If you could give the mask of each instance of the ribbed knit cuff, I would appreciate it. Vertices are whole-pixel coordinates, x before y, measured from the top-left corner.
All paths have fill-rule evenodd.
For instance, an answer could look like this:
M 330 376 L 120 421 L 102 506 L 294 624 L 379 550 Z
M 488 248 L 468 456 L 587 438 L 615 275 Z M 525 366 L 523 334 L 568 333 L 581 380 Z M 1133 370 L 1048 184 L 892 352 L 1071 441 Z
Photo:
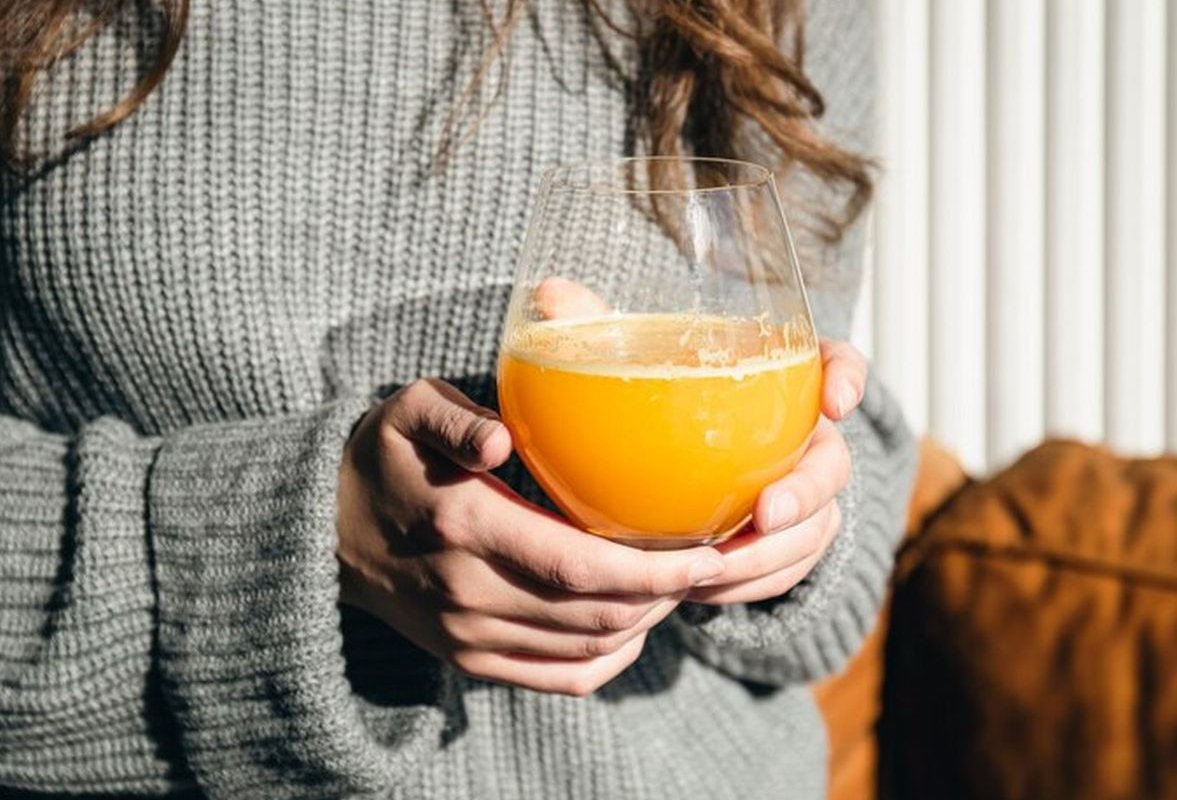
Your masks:
M 154 600 L 144 526 L 145 480 L 159 440 L 140 439 L 126 424 L 105 418 L 91 423 L 74 442 L 9 418 L 0 418 L 0 645 L 0 780 L 6 786 L 61 792 L 160 793 L 184 785 L 167 711 L 152 675 Z
M 309 414 L 187 429 L 165 441 L 152 475 L 149 500 L 157 566 L 162 667 L 166 691 L 179 720 L 187 759 L 203 790 L 212 797 L 338 797 L 387 789 L 439 741 L 444 718 L 439 710 L 417 706 L 399 710 L 394 730 L 370 735 L 345 675 L 338 601 L 335 508 L 338 466 L 348 434 L 369 403 L 354 397 Z
M 720 607 L 687 605 L 673 619 L 685 643 L 700 659 L 738 678 L 775 685 L 816 680 L 841 668 L 873 627 L 883 599 L 899 541 L 916 462 L 915 447 L 895 402 L 877 381 L 871 379 L 859 411 L 839 427 L 850 449 L 853 464 L 850 484 L 837 498 L 844 517 L 841 531 L 821 561 L 803 581 L 779 599 Z

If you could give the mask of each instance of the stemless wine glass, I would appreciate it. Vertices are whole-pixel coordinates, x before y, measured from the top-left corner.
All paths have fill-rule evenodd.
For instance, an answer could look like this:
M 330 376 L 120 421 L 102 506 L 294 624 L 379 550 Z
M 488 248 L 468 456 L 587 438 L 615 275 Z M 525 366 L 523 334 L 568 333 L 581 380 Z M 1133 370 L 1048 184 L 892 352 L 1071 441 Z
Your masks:
M 589 532 L 642 548 L 676 548 L 720 541 L 746 525 L 760 490 L 794 468 L 818 420 L 822 376 L 816 336 L 792 240 L 770 170 L 748 162 L 708 158 L 641 158 L 554 168 L 545 173 L 521 255 L 501 342 L 498 371 L 500 410 L 520 456 L 537 482 L 573 522 Z

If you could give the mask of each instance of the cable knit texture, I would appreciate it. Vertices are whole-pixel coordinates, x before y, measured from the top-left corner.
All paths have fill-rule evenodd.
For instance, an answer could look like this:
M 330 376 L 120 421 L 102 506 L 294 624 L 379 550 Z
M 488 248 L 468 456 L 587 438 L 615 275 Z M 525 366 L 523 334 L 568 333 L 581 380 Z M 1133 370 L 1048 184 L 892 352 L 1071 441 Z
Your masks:
M 471 137 L 440 170 L 433 159 L 447 116 L 490 42 L 477 3 L 196 0 L 183 46 L 162 88 L 114 132 L 64 153 L 64 131 L 116 99 L 135 81 L 155 20 L 146 1 L 50 71 L 26 123 L 26 143 L 44 158 L 33 172 L 0 187 L 0 787 L 37 791 L 234 798 L 818 798 L 824 793 L 824 742 L 820 719 L 803 683 L 839 667 L 873 623 L 899 531 L 913 461 L 910 440 L 889 396 L 872 382 L 861 411 L 842 427 L 854 454 L 854 480 L 841 497 L 845 527 L 828 555 L 801 585 L 777 601 L 718 610 L 690 606 L 653 631 L 639 662 L 590 699 L 544 695 L 461 678 L 368 617 L 339 609 L 333 520 L 336 473 L 342 445 L 372 396 L 427 374 L 449 379 L 480 402 L 493 403 L 492 368 L 515 259 L 541 169 L 557 162 L 622 155 L 631 149 L 626 73 L 631 45 L 570 2 L 536 2 L 509 47 L 502 93 Z M 868 147 L 872 90 L 869 4 L 862 0 L 812 0 L 807 18 L 808 69 L 829 100 L 826 128 L 853 146 Z M 861 225 L 834 248 L 800 236 L 821 332 L 844 338 L 859 284 Z M 787 180 L 785 195 L 821 205 L 838 201 L 810 180 Z M 529 496 L 537 490 L 515 463 L 503 474 Z M 606 3 L 623 19 L 624 1 Z

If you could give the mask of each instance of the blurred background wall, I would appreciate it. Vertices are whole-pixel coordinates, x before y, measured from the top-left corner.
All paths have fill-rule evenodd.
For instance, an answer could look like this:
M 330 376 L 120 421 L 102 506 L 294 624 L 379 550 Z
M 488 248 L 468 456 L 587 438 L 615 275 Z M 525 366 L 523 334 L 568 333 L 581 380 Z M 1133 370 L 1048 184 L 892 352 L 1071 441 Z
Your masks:
M 1177 448 L 1177 3 L 1155 0 L 874 0 L 880 101 L 877 153 L 884 173 L 873 215 L 868 279 L 857 320 L 856 341 L 901 400 L 912 426 L 949 446 L 978 474 L 1002 466 L 1047 435 L 1074 436 L 1135 454 Z

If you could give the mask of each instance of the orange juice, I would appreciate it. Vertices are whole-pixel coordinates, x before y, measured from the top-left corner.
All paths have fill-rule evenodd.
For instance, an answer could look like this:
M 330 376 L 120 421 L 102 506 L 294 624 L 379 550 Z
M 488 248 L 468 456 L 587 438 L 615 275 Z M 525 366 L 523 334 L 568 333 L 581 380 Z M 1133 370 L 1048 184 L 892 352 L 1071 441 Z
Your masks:
M 609 315 L 586 321 L 549 321 L 524 324 L 512 331 L 499 358 L 499 399 L 503 418 L 513 436 L 515 448 L 537 481 L 576 524 L 596 534 L 657 546 L 718 539 L 737 530 L 747 519 L 761 488 L 786 474 L 796 463 L 818 419 L 822 369 L 812 334 L 797 335 L 759 321 L 683 315 Z

